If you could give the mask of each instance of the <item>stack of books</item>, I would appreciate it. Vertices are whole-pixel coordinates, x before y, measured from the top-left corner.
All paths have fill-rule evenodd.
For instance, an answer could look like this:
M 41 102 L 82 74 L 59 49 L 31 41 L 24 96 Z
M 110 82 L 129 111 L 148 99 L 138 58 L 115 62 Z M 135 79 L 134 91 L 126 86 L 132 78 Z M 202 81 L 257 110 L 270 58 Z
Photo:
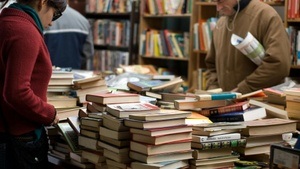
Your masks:
M 242 129 L 241 133 L 244 138 L 246 139 L 246 143 L 244 147 L 240 147 L 234 148 L 234 150 L 242 155 L 245 160 L 248 156 L 251 156 L 263 154 L 269 154 L 270 152 L 270 145 L 274 143 L 278 143 L 283 141 L 282 134 L 287 133 L 291 133 L 296 131 L 296 121 L 286 119 L 274 118 L 267 118 L 269 119 L 264 119 L 244 122 L 246 128 Z
M 81 117 L 80 120 L 80 134 L 78 137 L 78 145 L 79 145 L 85 148 L 82 149 L 81 157 L 87 159 L 89 163 L 93 163 L 96 167 L 101 167 L 106 166 L 106 162 L 105 161 L 106 159 L 104 155 L 104 149 L 98 145 L 98 143 L 100 136 L 99 131 L 100 133 L 100 127 L 103 126 L 103 122 L 102 113 L 97 114 L 97 116 L 89 116 L 90 113 L 87 113 L 88 117 Z
M 170 110 L 165 110 L 161 109 L 158 113 L 145 113 L 131 114 L 126 118 L 124 122 L 125 126 L 129 127 L 132 138 L 130 142 L 130 150 L 129 154 L 131 159 L 135 161 L 131 164 L 132 169 L 140 169 L 149 167 L 160 166 L 162 167 L 167 166 L 186 167 L 189 165 L 187 160 L 192 158 L 191 141 L 191 135 L 192 127 L 185 125 L 185 119 L 192 114 L 188 111 Z
M 300 120 L 300 88 L 295 88 L 297 87 L 293 88 L 287 89 L 283 91 L 285 93 L 286 97 L 286 110 L 288 113 L 289 118 Z
M 215 168 L 232 167 L 234 166 L 234 162 L 239 160 L 239 155 L 232 154 L 232 148 L 237 147 L 241 147 L 246 144 L 246 140 L 241 137 L 240 130 L 246 127 L 241 122 L 224 122 L 220 123 L 212 123 L 197 125 L 193 126 L 192 137 L 192 143 L 191 145 L 194 150 L 193 155 L 193 159 L 190 161 L 192 168 L 197 168 L 206 167 Z
M 51 78 L 48 86 L 47 93 L 47 101 L 48 103 L 53 105 L 56 109 L 64 109 L 73 108 L 77 106 L 77 99 L 69 95 L 73 85 L 73 72 L 66 71 L 60 70 L 62 71 L 57 70 L 53 70 Z
M 97 142 L 97 146 L 103 148 L 103 156 L 105 157 L 105 161 L 108 167 L 113 168 L 125 168 L 130 165 L 131 160 L 129 157 L 129 147 L 130 137 L 129 128 L 124 125 L 124 115 L 127 115 L 131 112 L 125 109 L 131 105 L 136 105 L 131 107 L 133 112 L 137 112 L 138 106 L 144 105 L 155 106 L 148 103 L 140 103 L 140 96 L 139 94 L 120 92 L 114 92 L 116 93 L 94 94 L 87 94 L 86 100 L 92 103 L 91 105 L 96 109 L 95 111 L 99 110 L 103 106 L 108 113 L 102 115 L 103 124 L 99 128 L 99 138 Z M 88 116 L 94 113 L 88 113 L 87 112 Z
M 78 98 L 79 102 L 81 103 L 85 103 L 86 101 L 86 96 L 87 94 L 98 93 L 106 93 L 108 92 L 108 88 L 106 84 L 105 79 L 100 75 L 94 75 L 92 76 L 80 79 L 77 79 L 73 81 L 74 85 L 74 89 L 73 91 Z

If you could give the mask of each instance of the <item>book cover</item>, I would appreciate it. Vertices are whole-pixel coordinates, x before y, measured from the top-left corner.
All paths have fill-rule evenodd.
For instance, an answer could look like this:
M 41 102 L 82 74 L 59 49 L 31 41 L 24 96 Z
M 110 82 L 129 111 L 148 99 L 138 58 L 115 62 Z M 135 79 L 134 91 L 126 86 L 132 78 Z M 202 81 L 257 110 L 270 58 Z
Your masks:
M 200 113 L 205 116 L 208 116 L 218 114 L 222 114 L 232 112 L 245 110 L 250 107 L 250 105 L 248 101 L 243 101 L 245 102 L 240 102 L 231 104 L 227 106 L 225 106 L 209 109 L 205 109 L 201 110 L 201 112 Z
M 241 139 L 241 134 L 239 133 L 228 133 L 230 134 L 225 134 L 213 136 L 201 136 L 193 135 L 192 137 L 192 141 L 195 142 L 202 143 L 206 142 L 221 141 L 228 140 Z
M 192 114 L 192 112 L 187 111 L 173 110 L 163 109 L 159 109 L 161 110 L 157 113 L 149 113 L 133 114 L 129 115 L 129 119 L 138 120 L 147 121 L 164 120 L 175 119 L 182 118 L 186 118 Z
M 241 97 L 242 95 L 241 93 L 233 92 L 222 92 L 220 93 L 203 94 L 196 95 L 198 96 L 196 97 L 199 101 L 208 100 L 218 100 L 233 99 L 237 99 Z
M 155 105 L 148 103 L 127 103 L 123 104 L 108 104 L 107 107 L 107 112 L 116 117 L 120 118 L 124 118 L 124 117 L 128 118 L 130 114 L 147 113 L 145 112 L 152 113 L 158 113 L 160 112 L 160 108 Z
M 118 92 L 114 93 L 94 93 L 86 94 L 86 101 L 93 102 L 101 104 L 105 104 L 120 103 L 126 103 L 139 102 L 139 96 L 138 94 L 130 93 L 121 92 Z
M 222 114 L 213 115 L 209 116 L 209 119 L 213 122 L 231 122 L 246 121 L 250 121 L 259 119 L 267 117 L 266 111 L 265 108 L 261 107 L 258 107 L 254 106 L 242 111 L 233 112 Z
M 81 151 L 81 149 L 78 142 L 78 136 L 77 134 L 69 124 L 70 123 L 61 123 L 61 122 L 57 124 L 57 126 L 65 139 L 70 147 L 72 151 L 73 152 L 77 153 Z
M 204 142 L 202 143 L 192 142 L 192 148 L 203 150 L 210 149 L 218 149 L 223 148 L 244 147 L 246 144 L 246 139 L 242 138 L 240 139 L 226 140 L 220 141 Z

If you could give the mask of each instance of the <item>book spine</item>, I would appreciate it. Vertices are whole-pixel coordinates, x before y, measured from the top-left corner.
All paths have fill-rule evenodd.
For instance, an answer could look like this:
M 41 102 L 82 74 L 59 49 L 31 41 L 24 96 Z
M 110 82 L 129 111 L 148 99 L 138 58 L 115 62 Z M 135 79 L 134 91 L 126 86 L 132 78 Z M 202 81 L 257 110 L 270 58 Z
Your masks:
M 221 141 L 232 140 L 241 139 L 241 134 L 239 133 L 234 133 L 230 134 L 226 134 L 214 136 L 193 136 L 192 140 L 195 142 L 199 142 L 201 143 L 208 142 Z
M 236 114 L 232 113 L 231 115 L 223 116 L 217 116 L 219 115 L 214 116 L 210 116 L 209 119 L 213 122 L 237 122 L 244 121 L 244 117 L 243 114 Z
M 210 109 L 202 110 L 200 113 L 205 116 L 209 116 L 214 115 L 223 114 L 227 113 L 234 112 L 242 111 L 246 109 L 250 106 L 248 103 L 244 103 L 246 104 L 236 105 L 234 105 L 222 107 Z
M 203 148 L 199 148 L 203 150 L 210 149 L 215 149 L 226 148 L 241 147 L 245 147 L 246 145 L 246 139 L 242 138 L 243 139 L 230 140 L 218 141 L 212 142 L 200 143 L 202 147 Z
M 241 95 L 241 93 L 217 93 L 215 94 L 208 94 L 198 95 L 197 99 L 200 101 L 201 100 L 219 100 L 234 99 L 239 98 Z

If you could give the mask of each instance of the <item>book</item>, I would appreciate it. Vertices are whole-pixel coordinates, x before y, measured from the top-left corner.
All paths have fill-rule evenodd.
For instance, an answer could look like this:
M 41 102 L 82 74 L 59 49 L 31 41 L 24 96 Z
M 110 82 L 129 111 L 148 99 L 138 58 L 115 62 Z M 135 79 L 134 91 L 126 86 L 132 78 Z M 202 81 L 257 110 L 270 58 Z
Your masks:
M 86 97 L 86 101 L 93 102 L 101 104 L 105 104 L 122 103 L 128 103 L 139 102 L 139 95 L 137 94 L 131 93 L 127 93 L 121 92 L 123 93 L 95 93 L 87 94 Z
M 251 136 L 268 135 L 272 135 L 285 133 L 292 132 L 296 131 L 296 121 L 292 120 L 275 118 L 270 118 L 268 119 L 264 119 L 252 121 L 248 121 L 244 122 L 247 127 L 243 129 L 242 128 L 241 134 L 247 136 Z
M 87 129 L 81 129 L 80 132 L 81 135 L 84 136 L 92 138 L 97 139 L 100 137 L 99 132 L 95 131 L 85 130 Z
M 169 169 L 180 168 L 189 166 L 189 162 L 186 160 L 180 160 L 176 161 L 170 161 L 158 163 L 149 164 L 138 162 L 132 162 L 131 164 L 131 168 L 134 169 Z
M 174 153 L 167 153 L 152 155 L 147 155 L 132 151 L 129 152 L 129 156 L 134 160 L 149 164 L 149 163 L 153 163 L 166 162 L 172 160 L 172 161 L 179 160 L 183 160 L 192 159 L 192 150 L 188 150 L 190 151 L 185 151 Z
M 122 153 L 116 153 L 111 151 L 107 149 L 104 149 L 104 156 L 109 159 L 111 159 L 117 162 L 122 163 L 129 163 L 133 160 L 131 159 L 130 159 L 128 154 L 129 154 L 128 152 Z
M 83 108 L 81 107 L 74 107 L 72 108 L 68 108 L 56 109 L 57 113 L 57 117 L 58 116 L 60 120 L 65 120 L 69 117 L 78 115 L 78 112 Z
M 80 79 L 77 79 L 73 80 L 74 87 L 78 88 L 79 90 L 80 88 L 83 89 L 97 86 L 106 85 L 105 81 L 101 75 L 94 75 L 92 76 Z
M 191 142 L 191 147 L 195 149 L 203 150 L 210 149 L 220 149 L 227 148 L 240 147 L 244 147 L 246 144 L 246 139 L 242 138 L 240 139 L 227 140 L 219 141 L 205 142 L 201 143 L 195 142 Z
M 121 148 L 128 147 L 130 144 L 130 140 L 118 140 L 108 137 L 101 135 L 100 136 L 100 140 L 106 142 L 106 143 L 110 143 L 110 144 L 119 148 Z
M 237 99 L 241 97 L 242 95 L 241 93 L 235 92 L 222 92 L 220 93 L 216 93 L 204 94 L 200 94 L 196 96 L 196 99 L 200 101 L 207 100 L 218 100 L 233 99 Z
M 148 91 L 173 92 L 177 92 L 180 86 L 183 82 L 183 81 L 180 76 L 175 78 L 169 81 L 155 80 L 143 80 L 132 82 L 128 82 L 127 85 L 129 88 L 135 91 L 141 92 L 142 91 Z
M 115 153 L 129 153 L 129 147 L 120 148 L 112 145 L 103 141 L 99 140 L 98 143 L 99 146 L 105 149 L 107 149 Z
M 146 129 L 130 128 L 130 132 L 133 134 L 145 135 L 146 136 L 153 137 L 157 137 L 172 134 L 183 133 L 190 132 L 192 131 L 192 127 L 190 126 L 183 125 L 181 126 L 166 127 L 162 128 Z
M 270 145 L 268 144 L 269 145 L 265 145 L 253 147 L 237 147 L 233 148 L 233 150 L 245 156 L 260 154 L 266 153 L 270 153 Z
M 51 96 L 47 97 L 47 102 L 55 107 L 56 109 L 61 108 L 73 108 L 77 106 L 77 98 L 75 98 L 68 96 L 62 95 L 58 95 L 56 96 Z
M 228 113 L 222 114 L 212 115 L 208 118 L 213 122 L 231 122 L 246 121 L 250 121 L 265 118 L 267 117 L 266 111 L 264 107 L 259 107 L 253 106 L 243 111 L 240 111 Z
M 164 120 L 175 119 L 182 118 L 186 118 L 192 114 L 192 113 L 188 111 L 172 110 L 164 109 L 160 109 L 160 112 L 158 113 L 149 113 L 131 114 L 129 115 L 129 119 L 138 120 L 147 121 Z
M 103 115 L 103 126 L 109 129 L 116 131 L 127 131 L 130 129 L 124 125 L 124 119 L 119 118 L 112 116 L 108 114 L 104 114 L 106 115 Z
M 227 133 L 229 134 L 225 134 L 213 136 L 203 136 L 193 135 L 192 138 L 192 142 L 204 143 L 205 142 L 221 141 L 228 140 L 241 139 L 241 134 L 239 133 Z
M 273 86 L 268 88 L 264 88 L 263 90 L 265 93 L 266 94 L 269 96 L 270 95 L 278 95 L 276 96 L 284 97 L 285 95 L 285 93 L 283 91 L 286 89 L 294 87 L 296 84 L 295 82 L 291 80 L 289 80 L 285 81 L 285 82 L 278 85 Z
M 224 148 L 220 149 L 215 149 L 211 150 L 213 149 L 199 150 L 197 149 L 193 151 L 193 158 L 196 159 L 204 159 L 218 157 L 224 156 L 228 156 L 232 154 L 232 152 L 231 148 Z
M 86 149 L 82 151 L 82 157 L 88 159 L 88 161 L 94 164 L 105 162 L 105 159 L 107 158 L 104 157 L 102 152 L 91 150 Z
M 151 121 L 142 121 L 127 119 L 125 119 L 124 124 L 129 127 L 144 129 L 160 128 L 167 127 L 177 126 L 181 125 L 185 125 L 185 119 L 177 119 L 169 120 Z
M 247 142 L 245 147 L 253 147 L 265 145 L 270 144 L 279 143 L 283 141 L 282 134 L 278 134 L 274 135 L 273 134 L 271 135 L 265 135 L 257 136 L 253 136 L 243 137 L 245 138 Z
M 80 120 L 78 116 L 71 116 L 67 118 L 67 121 L 72 128 L 77 134 L 78 136 L 80 133 Z
M 148 103 L 130 103 L 124 104 L 108 104 L 107 107 L 107 112 L 116 117 L 121 118 L 129 117 L 130 114 L 147 113 L 158 113 L 160 112 L 160 108 L 155 105 Z
M 69 146 L 72 151 L 73 152 L 77 153 L 81 151 L 81 149 L 78 142 L 78 136 L 77 134 L 69 124 L 69 123 L 64 122 L 64 123 L 61 122 L 57 124 L 58 129 L 59 127 L 59 131 L 60 131 L 67 142 Z
M 289 88 L 282 91 L 287 95 L 289 95 L 300 96 L 300 87 L 292 87 L 294 88 Z
M 230 156 L 225 156 L 209 158 L 205 159 L 191 160 L 190 161 L 191 164 L 196 166 L 199 167 L 203 166 L 206 167 L 207 165 L 218 164 L 223 164 L 223 163 L 239 161 L 239 155 L 228 155 Z
M 288 115 L 286 111 L 273 106 L 269 105 L 266 103 L 259 101 L 251 99 L 249 101 L 250 106 L 251 105 L 256 105 L 254 106 L 264 107 L 266 110 L 267 116 L 270 117 L 280 118 L 284 119 L 288 119 Z
M 225 106 L 218 107 L 209 109 L 205 109 L 201 110 L 200 114 L 207 116 L 218 114 L 222 114 L 232 112 L 240 111 L 245 110 L 250 107 L 250 105 L 248 101 L 242 101 L 244 102 L 239 102 L 235 103 Z
M 192 135 L 191 132 L 185 132 L 185 133 L 167 134 L 169 135 L 156 136 L 156 137 L 139 134 L 132 133 L 132 140 L 137 142 L 154 145 L 166 144 L 166 143 L 179 141 L 186 140 L 190 140 L 192 139 Z
M 87 149 L 93 150 L 95 151 L 99 151 L 100 153 L 101 149 L 98 145 L 97 143 L 97 139 L 92 138 L 81 135 L 79 135 L 77 141 L 78 139 L 78 145 L 79 145 L 86 148 Z
M 190 140 L 182 140 L 184 141 L 180 141 L 171 143 L 157 145 L 153 145 L 142 143 L 137 142 L 133 141 L 130 142 L 130 150 L 133 151 L 143 154 L 147 155 L 151 155 L 167 153 L 174 153 L 178 152 L 191 150 L 191 144 Z
M 169 102 L 173 102 L 175 100 L 195 100 L 196 96 L 195 94 L 189 93 L 162 93 L 161 96 L 161 100 Z
M 224 106 L 229 105 L 227 104 L 231 103 L 226 100 L 207 100 L 203 101 L 193 100 L 175 100 L 174 103 L 175 108 L 178 110 L 193 110 L 197 109 L 210 108 Z
M 80 124 L 83 125 L 93 127 L 98 127 L 102 125 L 103 123 L 102 119 L 93 118 L 89 117 L 82 117 L 80 120 Z
M 108 129 L 104 127 L 100 127 L 100 134 L 103 136 L 117 140 L 129 140 L 131 136 L 130 135 L 129 131 L 116 131 Z
M 192 126 L 201 124 L 212 123 L 212 121 L 207 117 L 202 115 L 197 112 L 195 112 L 193 111 L 190 116 L 189 115 L 186 119 L 185 117 L 185 123 L 186 125 L 190 125 Z

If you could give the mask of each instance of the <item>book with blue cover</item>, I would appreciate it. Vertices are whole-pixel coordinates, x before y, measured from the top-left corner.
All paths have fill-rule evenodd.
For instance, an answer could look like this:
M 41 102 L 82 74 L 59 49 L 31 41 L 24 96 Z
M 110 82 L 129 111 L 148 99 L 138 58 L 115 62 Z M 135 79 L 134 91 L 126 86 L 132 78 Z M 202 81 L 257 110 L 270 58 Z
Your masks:
M 246 121 L 250 121 L 259 119 L 264 118 L 267 116 L 265 108 L 261 107 L 254 106 L 242 111 L 238 111 L 229 113 L 212 115 L 209 117 L 212 122 L 231 122 Z
M 197 99 L 200 101 L 205 100 L 220 100 L 233 99 L 237 99 L 241 97 L 242 95 L 241 93 L 235 92 L 220 92 L 222 93 L 217 93 L 201 94 L 197 95 Z

